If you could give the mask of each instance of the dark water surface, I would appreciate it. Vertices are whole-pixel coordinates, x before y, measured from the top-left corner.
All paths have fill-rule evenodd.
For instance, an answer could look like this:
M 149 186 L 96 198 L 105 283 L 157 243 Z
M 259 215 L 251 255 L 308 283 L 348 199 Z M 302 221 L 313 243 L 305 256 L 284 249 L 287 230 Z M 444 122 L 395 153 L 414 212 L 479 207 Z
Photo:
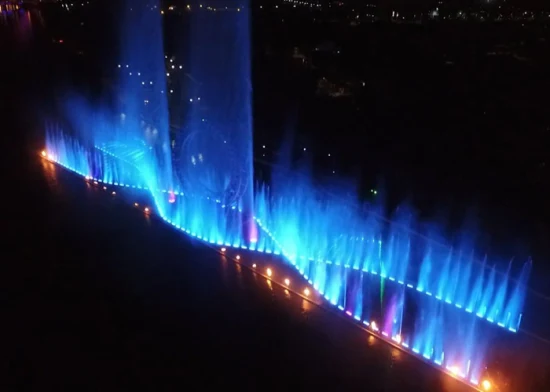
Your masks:
M 42 116 L 52 99 L 51 91 L 62 66 L 50 60 L 56 53 L 30 34 L 31 18 L 20 23 L 4 19 L 0 41 L 2 53 L 0 90 L 2 122 L 2 235 L 1 260 L 2 314 L 1 363 L 0 391 L 97 391 L 202 389 L 211 387 L 257 390 L 463 391 L 464 386 L 426 365 L 367 335 L 349 323 L 292 295 L 288 298 L 278 286 L 269 287 L 263 279 L 224 260 L 215 252 L 189 240 L 160 222 L 145 218 L 143 214 L 104 192 L 88 188 L 83 181 L 41 160 L 38 156 Z

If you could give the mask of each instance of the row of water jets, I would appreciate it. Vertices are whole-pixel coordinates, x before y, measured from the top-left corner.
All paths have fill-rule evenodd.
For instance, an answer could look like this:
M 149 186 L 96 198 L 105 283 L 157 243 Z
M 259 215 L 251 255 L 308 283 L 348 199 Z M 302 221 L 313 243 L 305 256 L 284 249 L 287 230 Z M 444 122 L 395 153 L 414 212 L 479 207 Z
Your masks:
M 328 197 L 306 178 L 273 167 L 270 182 L 253 185 L 249 14 L 238 0 L 239 12 L 194 14 L 189 26 L 188 69 L 202 84 L 202 101 L 208 103 L 210 110 L 207 127 L 204 120 L 204 112 L 194 107 L 189 110 L 185 133 L 199 138 L 188 144 L 176 161 L 170 146 L 168 102 L 163 92 L 167 87 L 163 48 L 162 20 L 157 8 L 151 6 L 156 0 L 131 0 L 122 13 L 120 62 L 148 74 L 147 79 L 152 81 L 146 90 L 136 89 L 135 77 L 122 73 L 119 81 L 126 98 L 123 118 L 113 115 L 111 109 L 92 107 L 88 101 L 74 95 L 65 103 L 70 130 L 49 126 L 46 133 L 47 152 L 51 159 L 76 172 L 107 184 L 150 191 L 159 216 L 191 235 L 211 243 L 282 255 L 332 304 L 368 325 L 376 317 L 383 333 L 438 365 L 453 368 L 453 372 L 476 384 L 481 377 L 487 344 L 493 325 L 515 332 L 519 330 L 531 263 L 526 263 L 514 278 L 509 266 L 503 273 L 487 261 L 479 262 L 467 245 L 449 249 L 414 234 L 409 230 L 413 223 L 411 211 L 401 209 L 390 223 L 380 218 L 377 208 L 366 207 L 359 209 L 336 197 Z M 155 132 L 143 121 L 144 103 L 155 108 Z M 239 191 L 234 193 L 233 178 L 245 174 L 239 181 Z M 349 195 L 350 191 L 337 186 L 332 193 Z M 182 179 L 176 172 L 186 173 Z

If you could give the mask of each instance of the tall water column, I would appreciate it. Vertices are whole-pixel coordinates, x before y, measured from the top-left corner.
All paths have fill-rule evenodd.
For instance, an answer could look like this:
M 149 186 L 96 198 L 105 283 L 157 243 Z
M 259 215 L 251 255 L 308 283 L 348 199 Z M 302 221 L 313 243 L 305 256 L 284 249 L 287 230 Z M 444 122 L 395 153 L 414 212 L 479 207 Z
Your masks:
M 189 192 L 217 199 L 223 204 L 235 206 L 242 209 L 242 225 L 245 242 L 255 243 L 257 239 L 257 230 L 253 220 L 253 158 L 251 62 L 250 46 L 250 26 L 248 1 L 221 0 L 216 2 L 215 8 L 205 6 L 201 7 L 199 2 L 191 2 L 187 8 L 188 16 L 190 20 L 189 46 L 185 67 L 191 77 L 200 84 L 200 95 L 187 97 L 189 108 L 184 131 L 185 135 L 179 163 L 186 168 L 182 180 Z

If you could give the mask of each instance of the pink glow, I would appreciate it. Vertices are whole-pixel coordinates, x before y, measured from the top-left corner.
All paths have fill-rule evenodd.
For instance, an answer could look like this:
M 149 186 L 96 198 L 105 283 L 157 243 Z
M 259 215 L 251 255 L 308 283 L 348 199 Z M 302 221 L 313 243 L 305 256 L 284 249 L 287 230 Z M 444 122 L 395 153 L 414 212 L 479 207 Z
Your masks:
M 176 200 L 176 196 L 174 192 L 172 191 L 167 192 L 169 193 L 169 203 L 174 203 Z
M 394 320 L 397 313 L 397 299 L 395 296 L 391 298 L 389 306 L 388 313 L 384 322 L 383 330 L 388 332 L 390 334 L 393 328 L 393 320 Z
M 252 243 L 257 243 L 258 241 L 258 230 L 256 224 L 254 220 L 251 220 L 249 224 L 249 241 Z

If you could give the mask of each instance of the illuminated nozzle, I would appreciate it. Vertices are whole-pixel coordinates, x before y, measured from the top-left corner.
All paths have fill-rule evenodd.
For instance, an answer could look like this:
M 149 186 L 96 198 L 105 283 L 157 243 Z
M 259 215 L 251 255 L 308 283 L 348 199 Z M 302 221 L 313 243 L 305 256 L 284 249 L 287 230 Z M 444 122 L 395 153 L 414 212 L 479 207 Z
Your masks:
M 144 209 L 145 213 L 149 213 L 149 208 L 147 207 Z
M 290 281 L 287 277 L 284 281 L 285 285 L 288 286 L 290 285 Z
M 134 203 L 134 206 L 138 207 L 140 205 L 137 203 L 138 202 Z
M 224 246 L 222 249 L 221 247 L 221 252 L 225 252 L 226 250 L 226 249 Z
M 370 325 L 371 325 L 371 329 L 374 331 L 378 331 L 379 330 L 375 321 L 372 321 Z
M 85 176 L 85 177 L 86 180 L 90 180 L 92 178 L 89 176 Z
M 169 194 L 169 200 L 168 198 L 169 203 L 175 203 L 176 199 L 176 196 L 174 192 L 172 191 L 168 192 Z
M 266 272 L 269 278 L 270 276 L 271 278 L 272 274 L 273 274 L 271 269 L 269 268 L 267 268 Z
M 305 288 L 303 292 L 305 296 L 309 296 L 310 294 L 310 290 L 307 288 Z
M 257 265 L 255 263 L 251 266 L 254 268 L 256 268 Z
M 452 374 L 457 375 L 458 375 L 459 372 L 459 368 L 456 366 L 451 366 L 453 367 L 448 367 L 448 369 Z
M 487 391 L 491 390 L 491 388 L 492 386 L 490 381 L 488 380 L 483 380 L 482 384 L 481 385 L 483 389 L 483 390 Z
M 47 157 L 47 153 L 44 149 L 41 153 L 42 158 L 43 157 Z
M 396 335 L 394 338 L 394 339 L 397 343 L 401 343 L 402 339 L 400 335 Z
M 237 255 L 236 258 L 238 260 L 240 260 L 240 255 Z
M 113 190 L 112 195 L 116 195 L 116 192 L 114 191 Z

